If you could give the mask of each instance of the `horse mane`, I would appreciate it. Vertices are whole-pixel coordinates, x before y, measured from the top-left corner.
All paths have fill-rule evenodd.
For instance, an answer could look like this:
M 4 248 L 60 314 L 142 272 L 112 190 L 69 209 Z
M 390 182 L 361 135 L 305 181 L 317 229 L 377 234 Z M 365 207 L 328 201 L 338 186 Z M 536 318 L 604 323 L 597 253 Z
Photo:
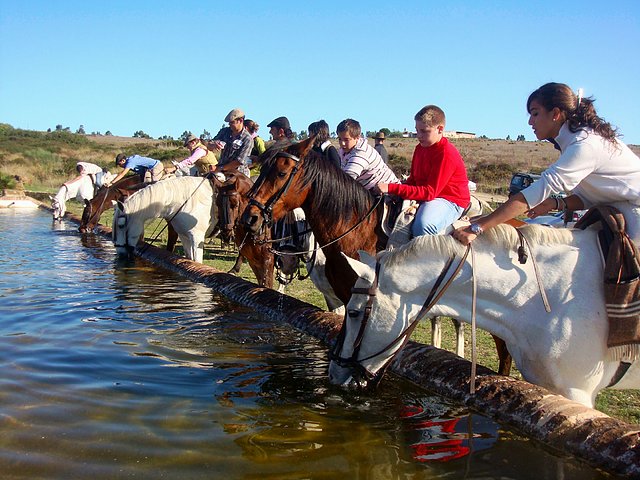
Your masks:
M 336 217 L 350 220 L 355 215 L 361 216 L 370 209 L 375 199 L 371 192 L 332 163 L 323 155 L 313 150 L 309 150 L 303 158 L 301 188 L 311 186 L 314 195 L 313 202 L 314 209 Z M 262 164 L 261 173 L 249 195 L 254 194 L 274 166 L 277 160 L 277 153 L 284 151 L 295 155 L 299 151 L 298 144 L 286 140 L 273 145 L 262 154 L 259 160 Z
M 208 183 L 208 180 L 197 177 L 176 177 L 153 183 L 141 189 L 136 191 L 124 200 L 125 212 L 127 214 L 144 210 L 151 218 L 160 216 L 161 212 L 175 203 L 180 207 L 187 200 L 192 198 L 197 202 L 200 195 L 208 195 L 205 190 L 196 191 L 203 181 Z
M 453 256 L 463 256 L 466 247 L 449 235 L 423 235 L 415 238 L 410 242 L 396 249 L 384 253 L 387 262 L 402 262 L 415 256 L 424 255 L 425 251 L 435 251 L 436 254 L 448 257 Z M 558 228 L 532 224 L 518 228 L 531 246 L 542 245 L 574 244 L 575 233 L 572 229 Z M 520 245 L 520 240 L 515 228 L 504 223 L 488 230 L 474 242 L 474 246 L 490 249 L 495 248 L 507 250 L 516 250 Z

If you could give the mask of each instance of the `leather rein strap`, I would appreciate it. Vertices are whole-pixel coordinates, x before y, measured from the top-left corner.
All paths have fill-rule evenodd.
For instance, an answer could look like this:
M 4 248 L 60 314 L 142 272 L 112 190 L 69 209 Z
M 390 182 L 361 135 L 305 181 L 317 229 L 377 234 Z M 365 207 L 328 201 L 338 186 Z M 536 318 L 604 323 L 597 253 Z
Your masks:
M 469 245 L 455 269 L 446 282 L 442 284 L 453 264 L 455 257 L 450 257 L 435 282 L 420 310 L 416 316 L 399 336 L 377 352 L 364 358 L 358 359 L 358 355 L 361 347 L 365 329 L 370 317 L 374 298 L 377 292 L 380 263 L 376 263 L 374 282 L 370 288 L 353 288 L 352 293 L 369 295 L 358 333 L 355 341 L 352 355 L 348 358 L 339 357 L 338 353 L 342 348 L 346 335 L 346 326 L 348 310 L 345 314 L 345 318 L 337 340 L 335 349 L 329 357 L 340 365 L 348 365 L 358 368 L 370 378 L 379 381 L 389 365 L 406 344 L 419 323 L 440 299 L 463 267 L 471 247 Z M 391 349 L 398 344 L 400 344 L 398 349 L 384 364 L 375 377 L 362 367 L 362 362 L 369 360 Z

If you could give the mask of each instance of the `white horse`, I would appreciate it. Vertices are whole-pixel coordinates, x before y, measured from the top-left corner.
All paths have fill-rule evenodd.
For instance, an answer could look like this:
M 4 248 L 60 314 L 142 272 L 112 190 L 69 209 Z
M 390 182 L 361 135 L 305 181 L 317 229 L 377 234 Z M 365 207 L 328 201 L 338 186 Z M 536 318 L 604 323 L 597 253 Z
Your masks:
M 109 172 L 105 172 L 98 176 L 94 175 L 82 175 L 63 184 L 60 188 L 55 196 L 49 196 L 53 212 L 53 216 L 54 220 L 61 220 L 66 212 L 66 202 L 71 199 L 75 199 L 84 203 L 85 200 L 91 200 L 94 196 L 96 188 L 101 187 L 103 183 L 108 182 L 117 176 Z
M 470 323 L 472 304 L 472 256 L 477 290 L 476 322 L 478 326 L 504 339 L 516 363 L 525 379 L 592 408 L 597 393 L 611 383 L 621 363 L 610 358 L 607 347 L 608 322 L 603 291 L 603 266 L 595 231 L 561 230 L 533 225 L 520 228 L 532 248 L 529 261 L 522 266 L 517 259 L 518 237 L 514 228 L 503 225 L 490 230 L 476 240 L 464 266 L 429 314 L 450 316 Z M 462 258 L 465 248 L 450 236 L 422 236 L 403 247 L 378 255 L 378 284 L 373 298 L 356 292 L 349 302 L 344 341 L 337 345 L 329 370 L 330 382 L 343 385 L 366 384 L 368 379 L 360 380 L 357 375 L 376 375 L 399 348 L 401 342 L 390 343 L 401 335 L 420 309 L 449 257 Z M 359 277 L 355 287 L 368 289 L 374 284 L 376 259 L 361 253 L 364 263 L 349 260 Z M 615 387 L 620 388 L 640 388 L 640 362 L 635 361 Z M 359 349 L 354 347 L 363 318 L 363 311 L 367 298 L 371 298 L 371 312 L 364 328 Z M 551 312 L 545 311 L 539 283 L 534 272 L 531 257 L 537 261 L 541 283 L 549 300 Z
M 170 221 L 182 243 L 186 258 L 202 263 L 204 242 L 207 237 L 215 228 L 218 218 L 213 189 L 209 180 L 202 177 L 179 177 L 156 182 L 132 194 L 123 202 L 115 202 L 114 207 L 114 215 L 112 237 L 119 255 L 129 255 L 134 249 L 144 232 L 144 225 L 147 220 L 155 218 L 163 218 Z
M 66 202 L 71 199 L 76 199 L 83 202 L 86 200 L 91 200 L 94 195 L 94 186 L 91 178 L 87 174 L 71 181 L 64 183 L 60 188 L 55 196 L 50 196 L 54 220 L 61 220 L 66 212 Z

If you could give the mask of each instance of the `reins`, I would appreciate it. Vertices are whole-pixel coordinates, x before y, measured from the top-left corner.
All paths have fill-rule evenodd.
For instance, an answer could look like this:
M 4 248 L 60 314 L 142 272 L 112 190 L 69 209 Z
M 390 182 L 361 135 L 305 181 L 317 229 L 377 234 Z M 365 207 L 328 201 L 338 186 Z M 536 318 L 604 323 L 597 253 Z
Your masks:
M 455 260 L 454 256 L 450 257 L 440 273 L 426 299 L 417 315 L 401 333 L 384 347 L 375 353 L 363 358 L 358 359 L 365 329 L 370 317 L 374 298 L 378 287 L 380 265 L 377 261 L 373 285 L 368 288 L 352 288 L 352 294 L 363 294 L 368 296 L 359 330 L 355 340 L 352 355 L 348 358 L 340 357 L 338 353 L 343 347 L 346 336 L 347 311 L 340 331 L 333 350 L 329 354 L 329 358 L 344 367 L 349 366 L 356 369 L 370 380 L 378 383 L 391 362 L 407 343 L 418 324 L 441 298 L 449 287 L 462 268 L 471 249 L 469 245 L 453 272 L 444 284 L 442 285 Z M 386 352 L 398 344 L 398 348 L 385 362 L 380 370 L 374 376 L 362 366 L 362 362 L 372 359 Z

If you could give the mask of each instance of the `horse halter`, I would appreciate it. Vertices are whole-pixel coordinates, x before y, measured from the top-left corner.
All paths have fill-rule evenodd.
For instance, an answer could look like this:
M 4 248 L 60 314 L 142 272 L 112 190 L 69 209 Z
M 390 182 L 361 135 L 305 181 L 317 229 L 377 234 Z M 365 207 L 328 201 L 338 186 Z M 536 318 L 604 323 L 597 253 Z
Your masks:
M 283 195 L 287 192 L 291 185 L 294 177 L 299 169 L 302 159 L 290 153 L 282 151 L 276 154 L 274 158 L 283 157 L 292 159 L 295 163 L 284 185 L 267 200 L 265 204 L 263 204 L 255 199 L 252 194 L 249 200 L 248 206 L 255 206 L 260 211 L 264 221 L 270 228 L 273 224 L 272 212 L 274 204 L 278 202 Z M 258 184 L 254 185 L 254 191 L 261 186 L 264 180 Z
M 129 244 L 129 233 L 128 228 L 125 235 L 125 240 L 124 244 L 118 244 L 116 241 L 116 230 L 114 229 L 112 233 L 115 248 L 124 248 L 130 255 L 135 249 L 135 247 Z M 115 218 L 115 222 L 118 228 L 121 229 L 128 227 L 128 215 L 118 208 L 119 212 Z M 119 223 L 122 218 L 123 220 L 122 224 Z
M 221 206 L 220 213 L 221 229 L 231 232 L 231 238 L 233 235 L 233 230 L 239 216 L 240 205 L 239 201 L 235 207 L 231 206 L 231 197 L 237 197 L 241 194 L 236 190 L 230 188 L 219 189 L 218 195 L 221 197 Z M 234 212 L 236 213 L 234 219 L 233 216 Z
M 344 347 L 344 342 L 346 338 L 346 326 L 348 311 L 346 311 L 342 326 L 333 349 L 329 353 L 329 358 L 343 368 L 351 368 L 356 374 L 371 382 L 374 387 L 379 383 L 387 368 L 409 340 L 413 332 L 422 318 L 428 313 L 443 295 L 463 267 L 472 246 L 468 246 L 455 269 L 446 282 L 441 286 L 453 264 L 455 257 L 450 257 L 437 278 L 423 305 L 417 315 L 399 335 L 380 350 L 366 357 L 358 359 L 366 327 L 370 319 L 374 298 L 378 289 L 380 263 L 376 262 L 375 274 L 373 284 L 368 288 L 352 288 L 352 294 L 363 294 L 368 296 L 363 313 L 363 317 L 354 343 L 352 355 L 348 358 L 342 357 L 338 354 Z M 387 359 L 379 371 L 374 374 L 369 371 L 363 366 L 362 362 L 372 359 L 388 351 L 399 343 L 398 349 Z

